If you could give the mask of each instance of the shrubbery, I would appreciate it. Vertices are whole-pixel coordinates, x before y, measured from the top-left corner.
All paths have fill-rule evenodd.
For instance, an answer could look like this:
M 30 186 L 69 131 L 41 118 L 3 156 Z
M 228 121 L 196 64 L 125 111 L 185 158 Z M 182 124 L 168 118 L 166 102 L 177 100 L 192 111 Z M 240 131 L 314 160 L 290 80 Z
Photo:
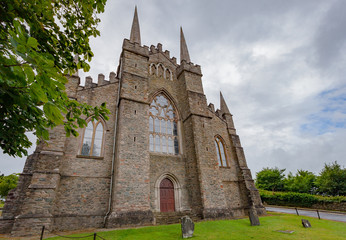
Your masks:
M 0 176 L 0 198 L 1 198 L 5 199 L 8 194 L 9 191 L 13 189 L 17 186 L 18 178 L 18 174 L 13 174 L 6 176 L 5 177 L 2 173 Z
M 285 169 L 273 168 L 264 168 L 259 172 L 256 173 L 256 184 L 257 188 L 264 190 L 275 191 L 290 192 L 312 194 L 316 194 L 324 196 L 346 196 L 346 169 L 342 167 L 336 162 L 330 164 L 326 164 L 318 176 L 315 175 L 311 172 L 303 170 L 298 170 L 296 174 L 294 175 L 290 172 L 286 178 L 284 173 Z
M 275 192 L 263 190 L 259 190 L 262 201 L 268 204 L 276 205 L 280 205 L 300 207 L 310 207 L 314 204 L 321 203 L 319 204 L 327 203 L 331 203 L 336 202 L 334 203 L 346 202 L 346 196 L 327 197 L 315 195 L 307 194 L 307 193 L 285 192 Z

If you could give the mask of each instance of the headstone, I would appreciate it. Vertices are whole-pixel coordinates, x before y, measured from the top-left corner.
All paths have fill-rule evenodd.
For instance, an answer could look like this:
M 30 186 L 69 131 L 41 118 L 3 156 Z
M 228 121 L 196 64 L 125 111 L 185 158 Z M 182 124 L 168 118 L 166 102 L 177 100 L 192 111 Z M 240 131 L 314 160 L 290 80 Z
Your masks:
M 249 210 L 249 217 L 251 225 L 252 226 L 259 226 L 260 224 L 259 218 L 257 214 L 257 212 L 254 206 L 252 206 Z
M 190 217 L 189 216 L 185 216 L 181 218 L 181 222 L 182 236 L 184 238 L 189 238 L 193 236 L 194 230 L 194 224 Z
M 302 219 L 302 224 L 304 228 L 311 228 L 311 225 L 309 221 L 305 219 Z

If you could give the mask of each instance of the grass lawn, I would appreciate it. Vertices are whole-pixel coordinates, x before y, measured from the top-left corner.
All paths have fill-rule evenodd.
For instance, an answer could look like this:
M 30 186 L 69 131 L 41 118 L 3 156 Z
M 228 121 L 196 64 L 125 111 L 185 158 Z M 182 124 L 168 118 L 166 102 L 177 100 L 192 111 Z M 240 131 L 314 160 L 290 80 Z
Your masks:
M 195 224 L 195 230 L 193 239 L 213 239 L 217 240 L 226 239 L 235 239 L 239 240 L 246 239 L 259 239 L 272 240 L 299 239 L 323 240 L 321 239 L 339 240 L 346 239 L 346 223 L 326 220 L 319 220 L 315 218 L 298 216 L 288 214 L 274 213 L 270 213 L 270 216 L 260 217 L 261 226 L 250 226 L 249 219 L 247 218 L 236 220 L 224 220 L 199 222 Z M 107 240 L 116 239 L 139 240 L 168 239 L 182 239 L 181 234 L 181 228 L 180 224 L 173 224 L 175 225 L 155 226 L 132 229 L 116 230 L 105 232 L 96 233 Z M 301 221 L 302 218 L 309 220 L 313 228 L 303 228 Z M 277 232 L 277 230 L 290 230 L 295 231 L 292 233 L 285 233 Z M 69 235 L 72 236 L 85 236 L 91 233 Z M 49 238 L 50 239 L 64 239 L 59 237 Z M 82 239 L 93 239 L 92 237 Z

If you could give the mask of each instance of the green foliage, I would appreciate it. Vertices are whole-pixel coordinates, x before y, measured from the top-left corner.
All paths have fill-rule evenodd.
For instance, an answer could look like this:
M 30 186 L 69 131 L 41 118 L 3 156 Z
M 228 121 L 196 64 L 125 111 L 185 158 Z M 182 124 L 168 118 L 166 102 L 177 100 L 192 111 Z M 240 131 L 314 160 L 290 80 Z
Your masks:
M 337 196 L 340 195 L 346 195 L 346 169 L 341 167 L 336 161 L 333 163 L 329 164 L 325 164 L 324 167 L 321 172 L 319 177 L 317 179 L 316 183 L 318 191 L 321 194 Z
M 267 203 L 267 204 L 287 206 L 304 207 L 310 207 L 314 204 L 321 203 L 321 204 L 326 203 L 331 203 L 336 202 L 334 203 L 346 202 L 346 197 L 326 197 L 315 195 L 305 193 L 289 192 L 275 192 L 263 190 L 259 190 L 262 201 Z
M 312 193 L 314 190 L 315 186 L 316 176 L 311 172 L 303 170 L 298 170 L 298 171 L 294 177 L 292 173 L 289 173 L 287 177 L 284 182 L 285 188 L 284 186 L 285 191 L 295 192 L 304 193 Z
M 320 172 L 320 176 L 316 176 L 311 172 L 304 170 L 298 170 L 295 176 L 291 173 L 289 173 L 286 179 L 284 173 L 285 169 L 271 168 L 264 168 L 256 174 L 256 186 L 260 189 L 264 190 L 277 191 L 284 191 L 302 193 L 307 193 L 324 195 L 339 196 L 339 195 L 344 196 L 346 195 L 346 169 L 342 167 L 336 162 L 330 164 L 325 164 L 324 169 Z
M 285 169 L 280 169 L 276 168 L 265 168 L 260 171 L 261 172 L 256 173 L 256 185 L 258 188 L 266 190 L 279 191 L 283 190 L 284 186 L 284 177 L 285 177 L 284 173 Z
M 18 180 L 18 174 L 12 174 L 7 176 L 1 175 L 0 176 L 0 198 L 6 198 L 6 195 L 7 197 L 9 191 L 15 188 L 16 188 Z
M 70 99 L 65 92 L 65 85 L 67 80 L 63 74 L 71 74 L 81 68 L 85 71 L 90 70 L 87 61 L 90 61 L 93 54 L 89 45 L 89 40 L 91 36 L 95 37 L 100 34 L 96 27 L 100 20 L 96 15 L 103 12 L 106 0 L 82 1 L 84 0 L 65 1 L 61 0 L 51 1 L 5 0 L 0 3 L 1 24 L 0 29 L 0 146 L 4 152 L 12 156 L 28 155 L 26 150 L 31 144 L 24 132 L 34 131 L 39 140 L 49 140 L 49 134 L 47 129 L 63 124 L 67 135 L 78 135 L 75 129 L 86 125 L 84 117 L 92 116 L 96 118 L 103 116 L 106 120 L 109 112 L 104 104 L 99 107 L 92 107 L 86 104 L 82 104 Z M 78 63 L 74 59 L 74 55 L 78 55 Z

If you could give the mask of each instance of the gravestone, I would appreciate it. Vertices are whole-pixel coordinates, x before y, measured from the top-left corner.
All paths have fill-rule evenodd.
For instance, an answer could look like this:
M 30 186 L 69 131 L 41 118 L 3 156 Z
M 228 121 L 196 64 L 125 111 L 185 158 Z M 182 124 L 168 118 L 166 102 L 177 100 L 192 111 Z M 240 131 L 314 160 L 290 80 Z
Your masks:
M 194 224 L 190 217 L 189 216 L 185 216 L 181 218 L 181 222 L 182 236 L 184 238 L 189 238 L 193 236 L 194 230 Z
M 252 206 L 249 210 L 249 217 L 251 225 L 252 226 L 259 226 L 260 224 L 259 218 L 257 214 L 257 212 L 254 206 Z
M 311 228 L 311 225 L 309 221 L 305 219 L 300 220 L 302 221 L 302 224 L 304 228 Z

